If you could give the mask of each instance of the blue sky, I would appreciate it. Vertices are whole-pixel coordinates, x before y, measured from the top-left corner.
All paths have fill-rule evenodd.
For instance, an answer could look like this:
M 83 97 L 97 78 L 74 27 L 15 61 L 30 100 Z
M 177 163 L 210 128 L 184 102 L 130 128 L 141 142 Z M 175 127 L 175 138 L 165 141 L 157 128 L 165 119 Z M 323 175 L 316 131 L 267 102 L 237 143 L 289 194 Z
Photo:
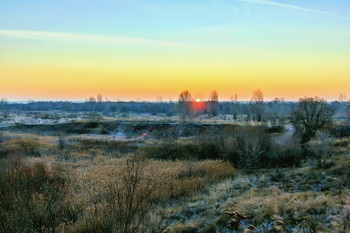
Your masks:
M 48 0 L 1 0 L 0 5 L 0 29 L 36 30 L 117 35 L 140 36 L 156 37 L 159 32 L 179 31 L 184 34 L 188 30 L 231 26 L 246 27 L 258 27 L 268 24 L 279 25 L 292 25 L 303 28 L 307 26 L 322 27 L 326 26 L 338 28 L 350 26 L 350 1 L 340 0 L 331 1 L 317 0 L 302 1 L 298 0 L 273 1 L 251 0 L 221 0 L 187 1 L 179 0 L 175 1 L 133 0 L 128 1 L 108 0 L 62 0 L 58 1 Z

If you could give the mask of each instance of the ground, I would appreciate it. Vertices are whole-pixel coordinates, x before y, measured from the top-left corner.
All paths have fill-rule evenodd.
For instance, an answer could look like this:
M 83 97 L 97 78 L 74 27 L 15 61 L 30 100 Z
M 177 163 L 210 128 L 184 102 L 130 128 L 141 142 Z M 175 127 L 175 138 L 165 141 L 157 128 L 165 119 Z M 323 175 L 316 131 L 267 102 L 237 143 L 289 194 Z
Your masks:
M 299 164 L 288 167 L 265 167 L 250 169 L 240 168 L 232 158 L 227 157 L 231 153 L 229 149 L 237 145 L 234 136 L 225 139 L 232 132 L 239 131 L 247 127 L 262 127 L 253 122 L 235 122 L 225 119 L 201 119 L 184 123 L 180 118 L 167 118 L 163 116 L 110 116 L 92 120 L 85 114 L 55 113 L 51 115 L 38 112 L 34 114 L 22 113 L 12 113 L 13 121 L 6 119 L 1 122 L 0 141 L 0 156 L 4 177 L 15 173 L 8 173 L 8 164 L 18 159 L 29 166 L 38 163 L 44 163 L 50 170 L 59 165 L 66 179 L 65 196 L 59 206 L 66 211 L 55 226 L 46 225 L 41 228 L 61 232 L 119 232 L 115 212 L 108 212 L 112 207 L 117 212 L 123 208 L 113 194 L 122 195 L 130 183 L 125 181 L 136 179 L 132 174 L 139 174 L 132 202 L 145 197 L 145 203 L 152 203 L 143 216 L 138 209 L 128 227 L 132 228 L 137 220 L 142 219 L 142 223 L 136 232 L 325 232 L 350 232 L 350 138 L 332 138 L 333 151 L 323 166 L 314 158 L 304 158 Z M 200 157 L 200 153 L 208 154 L 208 150 L 216 152 L 206 140 L 213 140 L 215 135 L 223 131 L 227 132 L 219 151 L 226 154 L 221 157 Z M 16 211 L 10 210 L 4 214 L 9 218 L 0 232 L 8 232 L 8 229 L 21 229 L 34 221 L 28 216 L 14 228 L 12 224 L 19 216 Z M 292 125 L 287 124 L 284 132 L 269 134 L 273 141 L 282 147 L 295 136 Z M 19 193 L 3 192 L 11 200 L 16 200 L 9 204 L 12 209 L 21 207 L 23 212 L 28 211 L 17 201 Z M 40 213 L 40 200 L 29 199 Z

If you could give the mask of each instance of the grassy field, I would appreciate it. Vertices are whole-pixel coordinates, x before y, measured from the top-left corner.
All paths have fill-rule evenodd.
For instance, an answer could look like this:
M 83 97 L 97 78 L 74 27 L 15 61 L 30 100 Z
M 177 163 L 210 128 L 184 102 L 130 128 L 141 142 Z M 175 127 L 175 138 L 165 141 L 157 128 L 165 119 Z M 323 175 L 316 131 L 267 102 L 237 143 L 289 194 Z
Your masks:
M 124 128 L 133 132 L 117 138 L 113 133 L 102 134 L 98 129 L 115 124 L 106 119 L 105 123 L 88 123 L 93 133 L 62 133 L 61 125 L 38 127 L 30 133 L 30 126 L 4 129 L 0 133 L 1 176 L 0 181 L 1 232 L 175 232 L 334 232 L 343 233 L 350 231 L 350 139 L 346 137 L 316 137 L 302 149 L 290 132 L 271 132 L 266 126 L 241 122 L 234 124 L 213 124 L 197 126 L 196 122 L 188 122 L 184 125 L 150 126 L 144 131 L 147 121 L 134 121 Z M 320 141 L 329 153 L 322 155 L 315 149 Z M 184 129 L 188 131 L 186 136 L 173 133 Z M 74 128 L 87 126 L 78 122 L 69 126 Z M 307 155 L 303 154 L 303 149 L 308 151 Z

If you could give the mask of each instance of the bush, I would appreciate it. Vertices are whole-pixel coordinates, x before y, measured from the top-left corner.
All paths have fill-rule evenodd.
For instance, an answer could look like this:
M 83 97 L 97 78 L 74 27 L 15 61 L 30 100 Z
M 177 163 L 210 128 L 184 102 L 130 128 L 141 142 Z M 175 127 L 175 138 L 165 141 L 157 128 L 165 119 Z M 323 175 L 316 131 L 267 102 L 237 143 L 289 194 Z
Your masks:
M 144 157 L 138 156 L 133 156 L 127 159 L 124 169 L 118 178 L 109 187 L 107 195 L 107 201 L 106 216 L 108 216 L 110 227 L 111 225 L 112 232 L 121 233 L 128 233 L 145 232 L 141 230 L 141 226 L 147 223 L 151 217 L 151 212 L 156 209 L 157 205 L 156 191 L 157 189 L 156 184 L 152 179 L 150 175 L 145 172 L 145 166 L 147 162 Z M 157 223 L 154 222 L 153 225 Z
M 323 167 L 326 165 L 326 159 L 330 157 L 334 151 L 331 138 L 330 137 L 327 133 L 321 132 L 317 132 L 316 137 L 316 138 L 310 141 L 306 144 L 306 148 L 309 153 L 311 157 L 316 159 L 318 163 L 318 166 Z
M 348 122 L 344 123 L 340 125 L 336 125 L 338 126 L 332 128 L 330 133 L 335 137 L 341 138 L 342 137 L 350 137 L 350 123 Z
M 0 214 L 0 232 L 54 232 L 60 223 L 70 220 L 66 216 L 67 207 L 65 208 L 63 202 L 66 192 L 66 186 L 67 180 L 61 168 L 56 166 L 48 167 L 45 163 L 39 162 L 27 166 L 19 159 L 3 165 L 0 170 L 0 209 L 2 210 Z
M 246 127 L 237 132 L 236 131 L 237 145 L 237 149 L 239 156 L 238 164 L 240 168 L 249 169 L 247 170 L 263 167 L 262 159 L 268 151 L 270 146 L 270 139 L 262 127 Z
M 299 166 L 302 159 L 302 151 L 301 146 L 299 142 L 292 138 L 291 139 L 285 142 L 281 145 L 282 144 L 273 143 L 273 144 L 270 148 L 270 149 L 269 153 L 267 153 L 265 158 L 263 158 L 265 166 L 268 167 L 274 167 L 272 168 L 281 167 L 288 167 Z
M 199 159 L 198 147 L 195 145 L 191 143 L 186 144 L 182 143 L 176 143 L 164 142 L 159 145 L 152 145 L 141 148 L 141 153 L 145 154 L 148 158 L 161 159 L 168 160 L 189 159 Z
M 267 128 L 267 132 L 272 133 L 283 133 L 284 129 L 284 126 L 282 125 L 274 125 L 272 126 Z

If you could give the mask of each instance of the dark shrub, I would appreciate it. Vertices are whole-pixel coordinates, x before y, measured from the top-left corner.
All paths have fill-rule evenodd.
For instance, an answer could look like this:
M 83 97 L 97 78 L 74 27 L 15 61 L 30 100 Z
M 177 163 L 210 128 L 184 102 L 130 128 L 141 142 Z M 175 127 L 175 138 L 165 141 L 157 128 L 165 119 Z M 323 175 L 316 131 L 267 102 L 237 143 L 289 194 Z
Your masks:
M 266 153 L 268 152 L 270 145 L 270 138 L 266 133 L 263 127 L 243 127 L 234 134 L 237 139 L 237 151 L 239 155 L 238 167 L 246 169 L 255 169 L 259 168 L 264 167 L 264 162 L 263 158 L 266 157 Z
M 67 181 L 62 169 L 53 165 L 50 169 L 46 164 L 39 162 L 29 165 L 24 164 L 20 160 L 16 160 L 9 163 L 3 164 L 0 170 L 0 222 L 0 232 L 54 232 L 57 226 L 64 221 L 69 221 L 66 215 L 68 209 L 64 207 L 63 202 L 66 191 L 66 185 Z
M 274 144 L 271 148 L 271 150 L 266 155 L 263 159 L 266 167 L 288 167 L 299 166 L 302 158 L 302 151 L 300 146 L 296 144 L 287 146 L 285 145 L 280 145 Z
M 275 126 L 268 127 L 267 130 L 268 133 L 283 133 L 284 129 L 284 126 L 282 125 L 273 125 Z
M 95 121 L 91 121 L 85 124 L 85 128 L 97 128 L 99 125 L 99 123 Z
M 340 125 L 338 125 L 332 128 L 330 132 L 332 136 L 340 138 L 341 137 L 350 137 L 350 124 L 349 122 L 345 122 L 347 123 L 344 123 Z
M 196 145 L 192 144 L 175 143 L 163 142 L 162 144 L 155 146 L 147 146 L 142 148 L 141 150 L 147 157 L 151 158 L 168 160 L 187 159 L 199 159 L 198 147 Z

